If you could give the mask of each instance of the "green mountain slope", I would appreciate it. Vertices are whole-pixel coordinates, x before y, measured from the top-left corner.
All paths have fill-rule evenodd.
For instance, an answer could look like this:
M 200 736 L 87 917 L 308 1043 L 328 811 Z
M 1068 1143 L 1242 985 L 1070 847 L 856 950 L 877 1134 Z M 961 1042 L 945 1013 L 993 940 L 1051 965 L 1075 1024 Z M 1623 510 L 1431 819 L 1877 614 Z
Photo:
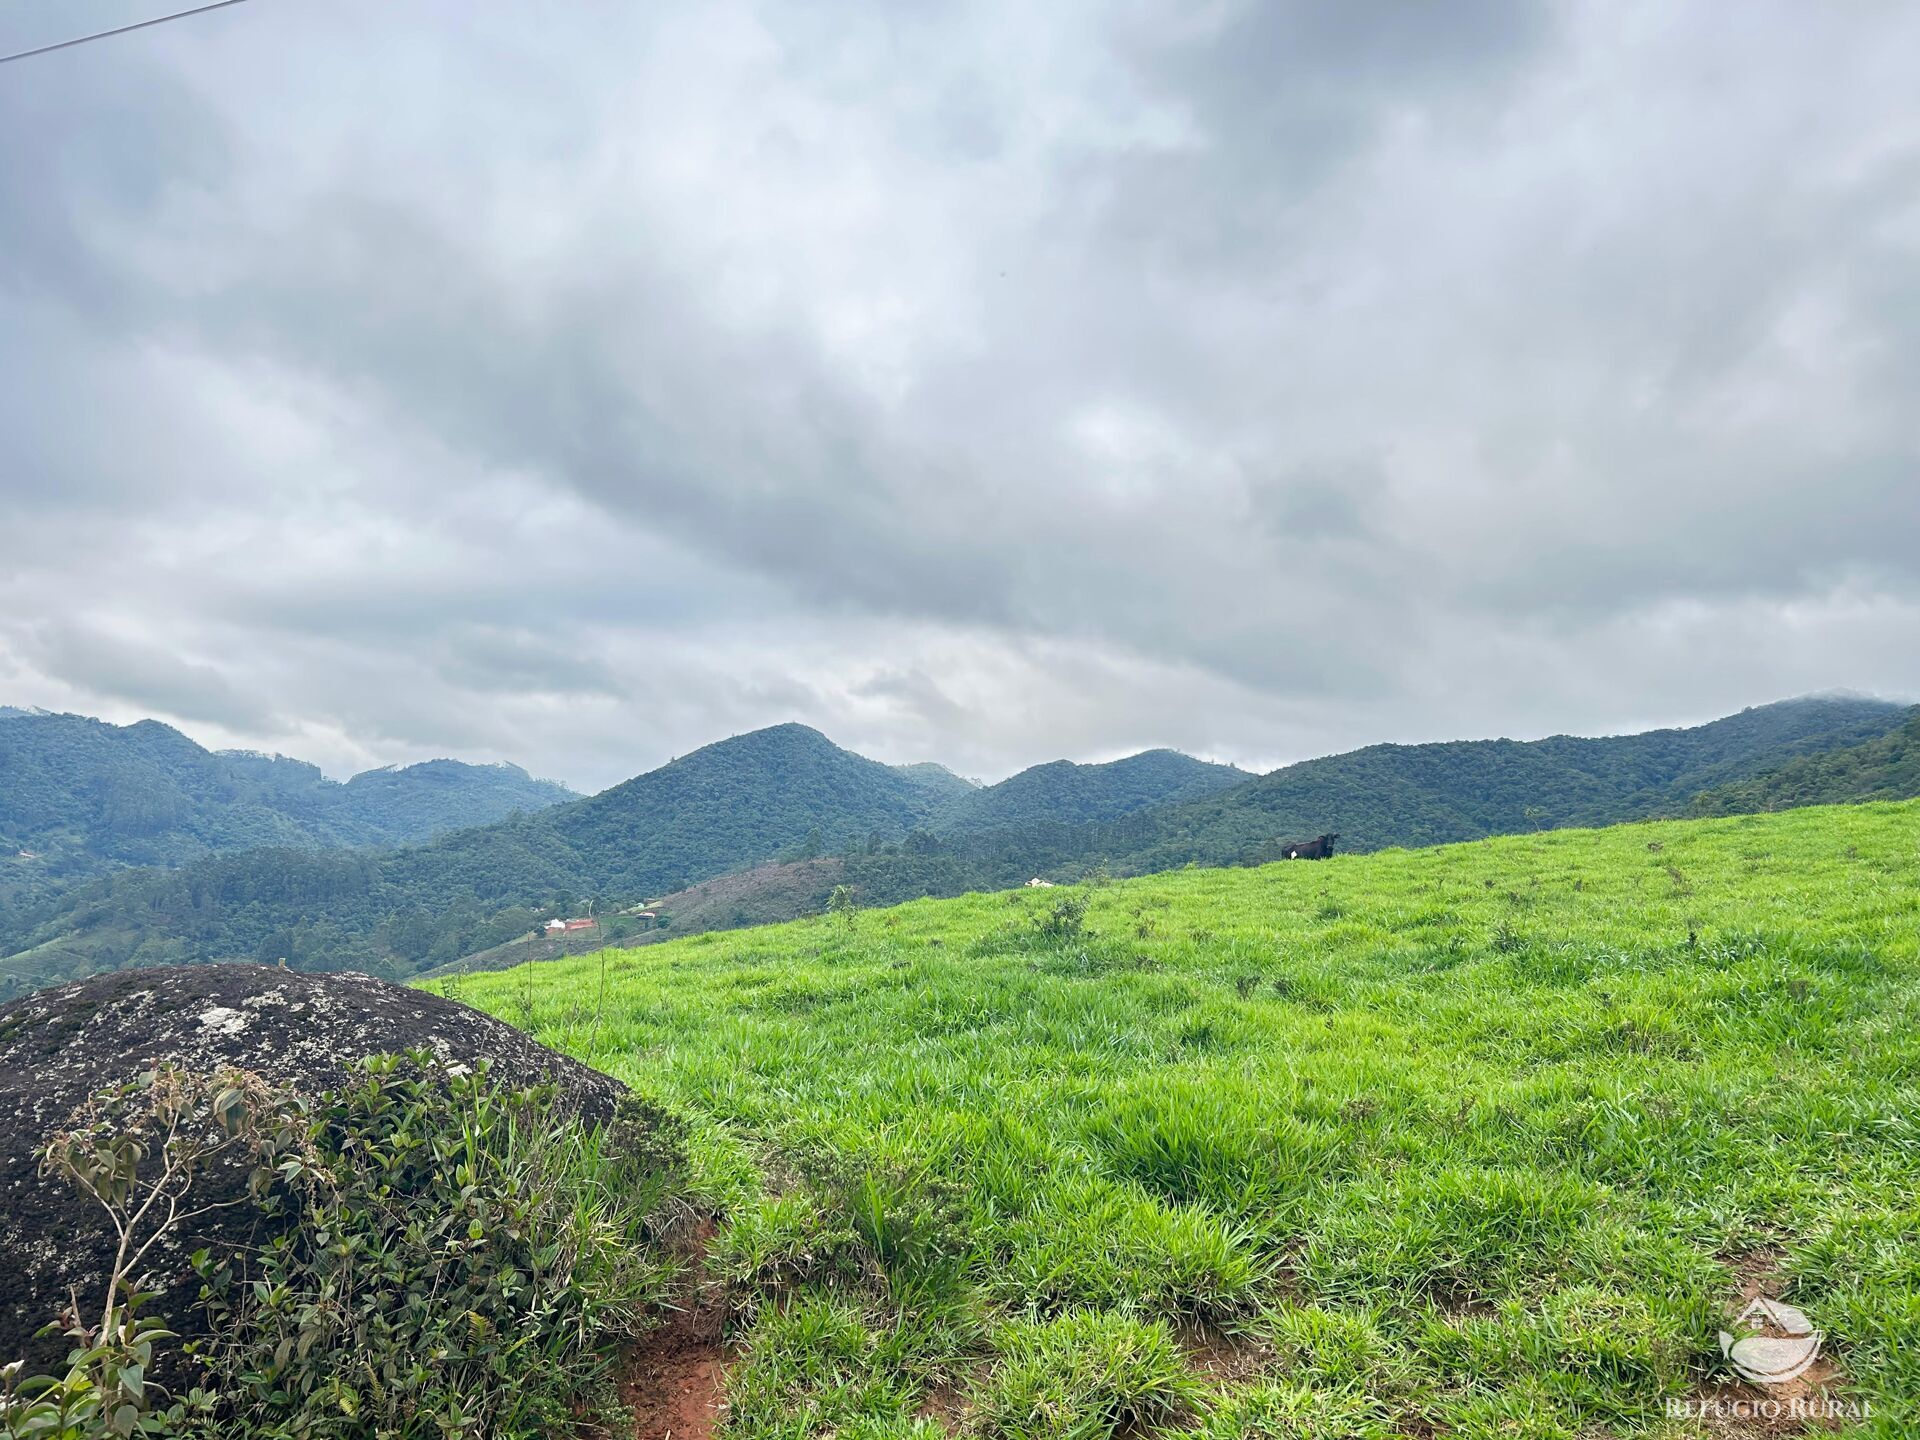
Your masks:
M 1704 816 L 1764 812 L 1812 805 L 1920 798 L 1920 708 L 1915 708 L 1899 729 L 1856 745 L 1800 757 L 1750 779 L 1717 786 L 1693 797 L 1687 813 Z
M 918 779 L 843 749 L 804 724 L 784 724 L 719 742 L 541 819 L 540 830 L 563 846 L 582 885 L 623 894 L 675 890 L 728 869 L 788 851 L 826 851 L 881 835 L 896 836 L 926 819 L 939 803 L 938 792 Z M 463 848 L 486 847 L 485 831 L 463 838 Z
M 1502 740 L 1378 746 L 1288 766 L 1197 801 L 1154 807 L 1106 821 L 1078 825 L 1046 821 L 942 835 L 933 847 L 849 858 L 848 880 L 870 904 L 1010 886 L 1036 874 L 1068 879 L 1096 864 L 1120 873 L 1147 873 L 1187 864 L 1232 865 L 1277 859 L 1283 841 L 1334 830 L 1344 851 L 1433 844 L 1495 835 L 1679 814 L 1703 788 L 1755 775 L 1798 756 L 1857 744 L 1897 727 L 1907 711 L 1891 702 L 1845 697 L 1809 697 L 1757 707 L 1703 726 L 1605 738 L 1554 737 L 1532 743 Z
M 574 798 L 565 788 L 507 765 L 472 765 L 446 759 L 362 774 L 341 785 L 305 762 L 248 752 L 210 752 L 173 728 L 152 720 L 122 727 L 79 716 L 15 712 L 0 719 L 0 854 L 12 858 L 0 875 L 0 892 L 32 893 L 116 866 L 180 864 L 211 852 L 270 846 L 403 845 Z
M 961 861 L 941 845 L 940 833 L 975 832 L 998 835 L 1006 826 L 1053 821 L 1069 827 L 1243 784 L 1251 777 L 1235 768 L 1203 762 L 1169 750 L 1155 750 L 1106 764 L 1078 765 L 1063 761 L 1032 767 L 992 787 L 980 787 L 935 764 L 892 767 L 942 802 L 928 829 L 916 828 L 892 840 L 870 834 L 863 843 L 819 846 L 842 854 L 731 870 L 661 897 L 671 925 L 635 939 L 638 944 L 667 935 L 768 923 L 820 910 L 835 885 L 851 880 L 864 901 L 893 894 L 945 893 L 977 884 L 1013 882 Z M 442 965 L 443 969 L 485 969 L 516 962 L 513 947 L 495 948 Z M 1018 854 L 1007 861 L 1017 871 Z
M 938 799 L 951 800 L 966 796 L 980 788 L 977 782 L 958 775 L 943 765 L 933 762 L 919 762 L 891 767 L 902 777 L 916 784 Z
M 111 967 L 237 957 L 323 969 L 355 968 L 396 975 L 439 964 L 524 932 L 555 909 L 572 909 L 592 898 L 646 899 L 781 853 L 819 853 L 899 836 L 924 821 L 940 801 L 923 784 L 839 747 L 804 725 L 783 725 L 718 742 L 592 797 L 400 850 L 335 852 L 280 847 L 209 857 L 172 871 L 146 869 L 108 876 L 17 918 L 1 935 L 0 990 Z
M 1042 823 L 1079 824 L 1110 820 L 1156 806 L 1197 799 L 1247 782 L 1254 777 L 1236 768 L 1202 761 L 1172 750 L 1158 749 L 1104 764 L 1078 764 L 1062 760 L 1028 768 L 1000 783 L 972 791 L 941 811 L 934 828 L 944 832 L 973 832 Z
M 1809 697 L 1753 708 L 1701 726 L 1599 738 L 1557 736 L 1533 742 L 1502 740 L 1380 746 L 1288 766 L 1219 796 L 1149 814 L 1091 839 L 1133 870 L 1150 871 L 1193 860 L 1214 865 L 1277 858 L 1274 842 L 1329 831 L 1340 832 L 1346 851 L 1433 844 L 1543 829 L 1596 825 L 1681 812 L 1702 789 L 1753 776 L 1790 758 L 1860 743 L 1897 727 L 1907 712 L 1891 702 L 1847 697 Z

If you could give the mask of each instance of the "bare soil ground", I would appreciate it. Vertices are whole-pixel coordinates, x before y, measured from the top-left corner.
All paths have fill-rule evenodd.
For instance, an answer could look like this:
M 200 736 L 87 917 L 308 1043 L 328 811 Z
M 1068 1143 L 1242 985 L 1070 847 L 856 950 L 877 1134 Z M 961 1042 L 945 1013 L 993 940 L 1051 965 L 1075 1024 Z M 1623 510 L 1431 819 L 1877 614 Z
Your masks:
M 706 1243 L 712 1228 L 708 1222 L 695 1238 L 687 1271 L 693 1282 L 666 1323 L 641 1338 L 628 1353 L 621 1388 L 622 1399 L 633 1420 L 632 1434 L 636 1440 L 710 1440 L 725 1415 L 726 1374 L 730 1356 L 724 1341 L 726 1297 L 722 1286 L 701 1281 Z

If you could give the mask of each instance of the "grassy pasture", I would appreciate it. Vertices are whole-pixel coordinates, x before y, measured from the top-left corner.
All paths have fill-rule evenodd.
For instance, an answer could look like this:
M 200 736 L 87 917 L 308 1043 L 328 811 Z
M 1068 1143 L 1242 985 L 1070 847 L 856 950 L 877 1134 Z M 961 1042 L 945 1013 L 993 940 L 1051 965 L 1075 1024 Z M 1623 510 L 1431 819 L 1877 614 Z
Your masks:
M 1172 1432 L 1207 1437 L 1576 1437 L 1698 1434 L 1664 1405 L 1727 1381 L 1715 1336 L 1744 1276 L 1811 1313 L 1876 1436 L 1920 1434 L 1920 802 L 1551 833 L 1250 870 L 1188 870 L 1102 886 L 981 895 L 725 933 L 434 984 L 503 1016 L 694 1117 L 700 1198 L 721 1217 L 708 1262 L 731 1283 L 740 1356 L 729 1381 L 729 1437 L 935 1437 L 951 1430 L 1049 1440 Z

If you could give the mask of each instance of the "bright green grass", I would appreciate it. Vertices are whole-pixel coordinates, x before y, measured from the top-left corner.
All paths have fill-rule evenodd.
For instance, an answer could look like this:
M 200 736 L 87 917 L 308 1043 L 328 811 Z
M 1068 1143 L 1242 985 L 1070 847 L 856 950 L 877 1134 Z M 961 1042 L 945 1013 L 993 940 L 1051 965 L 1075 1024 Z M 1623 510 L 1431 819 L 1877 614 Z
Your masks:
M 723 934 L 439 984 L 697 1117 L 701 1191 L 724 1219 L 710 1258 L 735 1284 L 743 1358 L 732 1376 L 730 1437 L 938 1436 L 917 1413 L 930 1393 L 964 1397 L 979 1433 L 1081 1440 L 1181 1426 L 1204 1435 L 1551 1437 L 1693 1433 L 1663 1402 L 1723 1378 L 1715 1339 L 1740 1257 L 1776 1252 L 1785 1292 L 1824 1328 L 1876 1436 L 1920 1434 L 1920 802 L 1570 832 L 1250 870 L 1188 870 L 1098 889 L 1080 939 L 1047 943 L 1032 924 L 1070 891 L 998 893 Z M 1239 1347 L 1236 1379 L 1202 1373 L 1195 1340 Z

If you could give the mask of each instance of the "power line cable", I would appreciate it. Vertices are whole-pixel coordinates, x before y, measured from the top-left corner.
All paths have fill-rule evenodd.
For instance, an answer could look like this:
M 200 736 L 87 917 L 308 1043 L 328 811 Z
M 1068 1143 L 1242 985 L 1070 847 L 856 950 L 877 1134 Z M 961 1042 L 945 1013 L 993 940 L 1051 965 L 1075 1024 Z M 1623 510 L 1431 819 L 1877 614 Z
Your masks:
M 174 20 L 242 3 L 245 0 L 214 0 L 214 2 L 186 10 L 28 50 L 0 56 L 0 64 L 28 58 L 159 25 Z

